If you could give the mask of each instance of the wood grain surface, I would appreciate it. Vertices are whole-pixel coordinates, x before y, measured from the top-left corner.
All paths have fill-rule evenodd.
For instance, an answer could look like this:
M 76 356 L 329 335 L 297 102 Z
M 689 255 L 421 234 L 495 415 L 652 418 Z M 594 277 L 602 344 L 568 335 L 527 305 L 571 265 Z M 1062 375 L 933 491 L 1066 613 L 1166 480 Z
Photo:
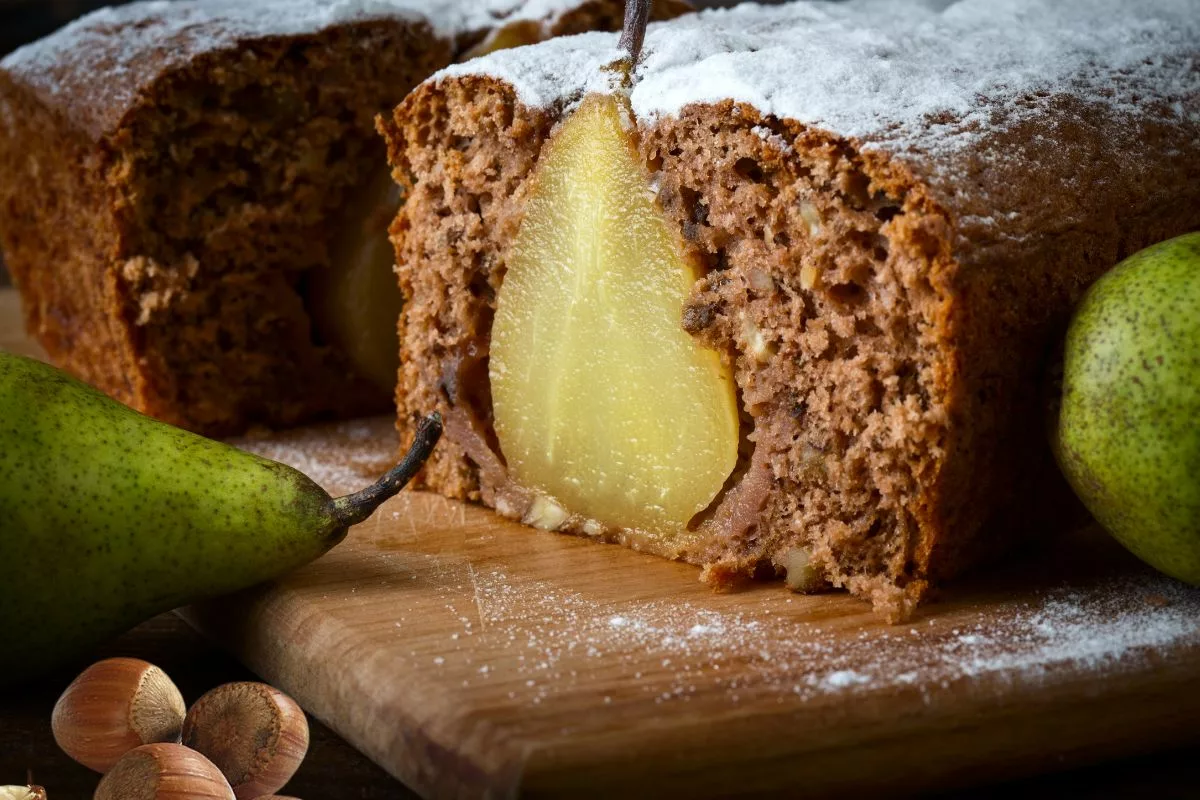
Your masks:
M 276 583 L 187 612 L 192 622 L 301 702 L 381 765 L 426 796 L 829 794 L 894 788 L 931 789 L 1006 778 L 1192 740 L 1200 735 L 1200 593 L 1147 571 L 1094 527 L 1067 533 L 955 587 L 902 627 L 882 624 L 863 603 L 838 593 L 803 598 L 772 584 L 716 595 L 699 583 L 696 569 L 614 547 L 515 526 L 486 511 L 425 494 L 408 493 L 394 500 L 322 560 Z M 302 468 L 335 493 L 354 490 L 385 468 L 396 451 L 390 418 L 339 424 L 242 442 L 244 446 Z
M 863 604 L 842 594 L 796 597 L 774 583 L 730 594 L 711 594 L 691 567 L 506 523 L 485 510 L 411 492 L 393 500 L 325 558 L 276 582 L 184 612 L 196 626 L 386 769 L 426 796 L 828 794 L 953 788 L 1200 742 L 1200 593 L 1147 572 L 1094 528 L 1064 533 L 952 588 L 903 627 L 880 624 Z M 356 489 L 386 467 L 396 450 L 390 420 L 376 418 L 240 441 L 240 445 L 299 466 L 333 491 Z M 12 293 L 0 292 L 0 349 L 35 351 L 14 329 Z

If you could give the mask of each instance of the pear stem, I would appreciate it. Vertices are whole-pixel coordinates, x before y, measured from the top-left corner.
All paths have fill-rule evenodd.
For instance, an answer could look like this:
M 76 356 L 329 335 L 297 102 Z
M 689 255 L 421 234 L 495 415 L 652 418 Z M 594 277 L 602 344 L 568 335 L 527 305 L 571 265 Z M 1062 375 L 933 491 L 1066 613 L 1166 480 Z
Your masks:
M 397 494 L 422 467 L 440 438 L 443 428 L 442 418 L 439 413 L 435 412 L 422 420 L 415 433 L 413 443 L 402 460 L 375 483 L 358 492 L 332 500 L 331 513 L 338 526 L 343 529 L 366 520 L 384 502 Z
M 652 0 L 626 0 L 623 28 L 619 42 L 619 46 L 629 52 L 631 69 L 636 66 L 640 57 L 650 13 Z

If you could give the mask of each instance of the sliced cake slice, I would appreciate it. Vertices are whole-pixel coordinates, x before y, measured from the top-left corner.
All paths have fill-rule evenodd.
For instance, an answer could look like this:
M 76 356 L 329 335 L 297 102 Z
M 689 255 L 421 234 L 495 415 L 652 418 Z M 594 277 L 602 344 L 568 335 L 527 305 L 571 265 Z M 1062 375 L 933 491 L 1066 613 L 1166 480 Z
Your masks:
M 424 473 L 426 485 L 451 497 L 482 501 L 510 517 L 695 563 L 712 585 L 783 574 L 794 588 L 846 587 L 892 619 L 905 618 L 934 584 L 1074 510 L 1046 447 L 1040 381 L 1071 306 L 1092 279 L 1139 247 L 1200 227 L 1200 21 L 1191 5 L 1170 0 L 851 2 L 714 10 L 650 26 L 643 57 L 625 88 L 616 36 L 592 33 L 496 54 L 445 70 L 418 87 L 382 125 L 394 174 L 409 198 L 391 227 L 403 293 L 399 426 L 406 435 L 431 407 L 444 412 L 448 437 Z M 591 424 L 597 396 L 622 390 L 612 355 L 632 337 L 595 321 L 588 337 L 571 328 L 582 320 L 629 318 L 596 312 L 589 303 L 643 303 L 653 281 L 630 281 L 619 262 L 642 238 L 622 231 L 624 201 L 592 202 L 613 179 L 652 199 L 647 213 L 665 220 L 681 259 L 694 259 L 696 274 L 655 330 L 684 331 L 694 347 L 717 356 L 732 377 L 741 427 L 737 458 L 662 473 L 664 497 L 710 467 L 726 477 L 709 504 L 681 526 L 648 524 L 623 500 L 600 502 L 637 452 L 652 467 L 667 462 L 660 439 L 611 424 L 612 456 L 592 441 L 581 460 L 565 444 Z M 601 98 L 614 98 L 616 121 L 637 161 L 639 179 L 612 176 L 604 131 L 579 132 Z M 657 395 L 700 390 L 643 384 L 626 402 L 630 421 L 672 406 Z M 507 419 L 514 347 L 526 382 L 552 388 Z M 593 163 L 569 151 L 579 135 L 595 136 Z M 651 337 L 624 357 L 636 360 L 667 347 Z M 520 270 L 519 289 L 505 292 L 508 270 Z M 529 452 L 539 446 L 542 467 L 528 471 Z M 543 431 L 541 442 L 521 441 L 521 430 Z M 585 282 L 618 275 L 599 290 Z

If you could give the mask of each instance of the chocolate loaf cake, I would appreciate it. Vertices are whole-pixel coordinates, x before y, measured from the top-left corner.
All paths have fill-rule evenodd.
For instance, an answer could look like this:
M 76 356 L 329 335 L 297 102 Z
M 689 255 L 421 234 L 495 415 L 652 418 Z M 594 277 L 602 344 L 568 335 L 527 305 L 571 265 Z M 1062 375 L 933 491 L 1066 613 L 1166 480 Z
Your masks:
M 620 27 L 621 0 L 351 2 L 347 0 L 185 0 L 137 3 L 94 13 L 0 61 L 0 244 L 22 297 L 27 326 L 56 363 L 140 411 L 207 434 L 231 433 L 252 424 L 280 426 L 320 417 L 352 415 L 389 408 L 395 372 L 394 322 L 399 302 L 384 230 L 399 201 L 388 180 L 377 181 L 384 155 L 372 118 L 401 100 L 416 83 L 464 54 L 589 29 Z M 383 268 L 345 275 L 345 265 L 379 261 Z M 675 14 L 680 5 L 664 1 L 661 14 Z
M 1068 502 L 1046 445 L 1040 380 L 1074 302 L 1093 279 L 1142 246 L 1200 227 L 1200 19 L 1194 3 L 1169 0 L 852 2 L 713 10 L 651 26 L 629 90 L 622 87 L 616 36 L 593 33 L 500 53 L 445 70 L 418 87 L 382 125 L 394 174 L 408 197 L 391 229 L 403 294 L 399 426 L 408 435 L 420 414 L 438 407 L 447 418 L 447 438 L 425 471 L 425 485 L 452 497 L 484 501 L 509 517 L 693 562 L 714 586 L 752 577 L 785 575 L 793 588 L 846 587 L 893 620 L 906 617 L 932 586 L 1021 536 L 1044 530 Z M 679 324 L 694 340 L 719 353 L 734 374 L 742 421 L 741 456 L 724 488 L 684 535 L 666 536 L 594 520 L 511 478 L 494 422 L 488 365 L 492 316 L 548 143 L 586 97 L 627 92 L 638 157 L 660 210 L 703 268 L 679 310 Z

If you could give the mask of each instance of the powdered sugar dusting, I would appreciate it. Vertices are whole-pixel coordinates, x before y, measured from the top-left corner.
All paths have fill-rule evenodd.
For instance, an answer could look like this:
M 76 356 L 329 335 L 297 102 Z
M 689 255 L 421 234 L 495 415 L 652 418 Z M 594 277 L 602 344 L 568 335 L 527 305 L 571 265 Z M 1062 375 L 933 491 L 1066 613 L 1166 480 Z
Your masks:
M 732 99 L 754 106 L 766 115 L 792 119 L 877 147 L 906 152 L 935 153 L 966 149 L 984 133 L 1042 112 L 1057 97 L 1067 95 L 1110 107 L 1114 113 L 1200 122 L 1200 10 L 1194 0 L 1087 0 L 1081 3 L 1050 0 L 853 0 L 843 3 L 797 2 L 773 8 L 747 4 L 731 9 L 714 10 L 650 27 L 631 100 L 640 121 L 675 115 L 686 105 Z M 523 103 L 539 106 L 573 102 L 586 92 L 609 89 L 609 79 L 597 67 L 620 57 L 611 34 L 584 34 L 451 67 L 442 74 L 484 73 L 512 83 Z
M 304 473 L 331 494 L 337 495 L 357 491 L 375 480 L 394 464 L 398 456 L 398 439 L 391 416 L 347 421 L 254 437 L 244 437 L 230 442 L 242 449 L 291 466 Z
M 437 665 L 480 676 L 508 675 L 515 687 L 510 696 L 536 705 L 572 688 L 597 668 L 626 672 L 639 693 L 653 695 L 654 702 L 687 701 L 699 694 L 719 694 L 731 703 L 768 698 L 806 700 L 911 688 L 929 701 L 939 690 L 968 681 L 983 691 L 1007 692 L 1017 685 L 1039 686 L 1083 676 L 1088 680 L 1143 668 L 1184 648 L 1200 647 L 1200 593 L 1160 576 L 1142 573 L 1045 590 L 1032 599 L 954 610 L 952 627 L 932 619 L 908 627 L 870 626 L 849 632 L 834 621 L 826 628 L 802 616 L 779 613 L 779 603 L 764 603 L 762 613 L 716 611 L 693 603 L 664 600 L 598 606 L 588 597 L 542 581 L 523 581 L 501 570 L 471 571 L 478 625 L 462 615 L 463 629 L 453 635 Z M 481 652 L 503 653 L 503 658 L 480 664 L 473 656 Z
M 530 107 L 539 108 L 572 104 L 590 92 L 605 93 L 616 91 L 620 83 L 620 75 L 606 68 L 622 58 L 616 35 L 604 33 L 586 33 L 573 36 L 561 37 L 533 46 L 498 51 L 463 63 L 450 66 L 432 76 L 430 82 L 459 76 L 481 74 L 490 76 L 513 86 L 521 102 Z M 650 31 L 655 33 L 657 26 L 650 25 Z

